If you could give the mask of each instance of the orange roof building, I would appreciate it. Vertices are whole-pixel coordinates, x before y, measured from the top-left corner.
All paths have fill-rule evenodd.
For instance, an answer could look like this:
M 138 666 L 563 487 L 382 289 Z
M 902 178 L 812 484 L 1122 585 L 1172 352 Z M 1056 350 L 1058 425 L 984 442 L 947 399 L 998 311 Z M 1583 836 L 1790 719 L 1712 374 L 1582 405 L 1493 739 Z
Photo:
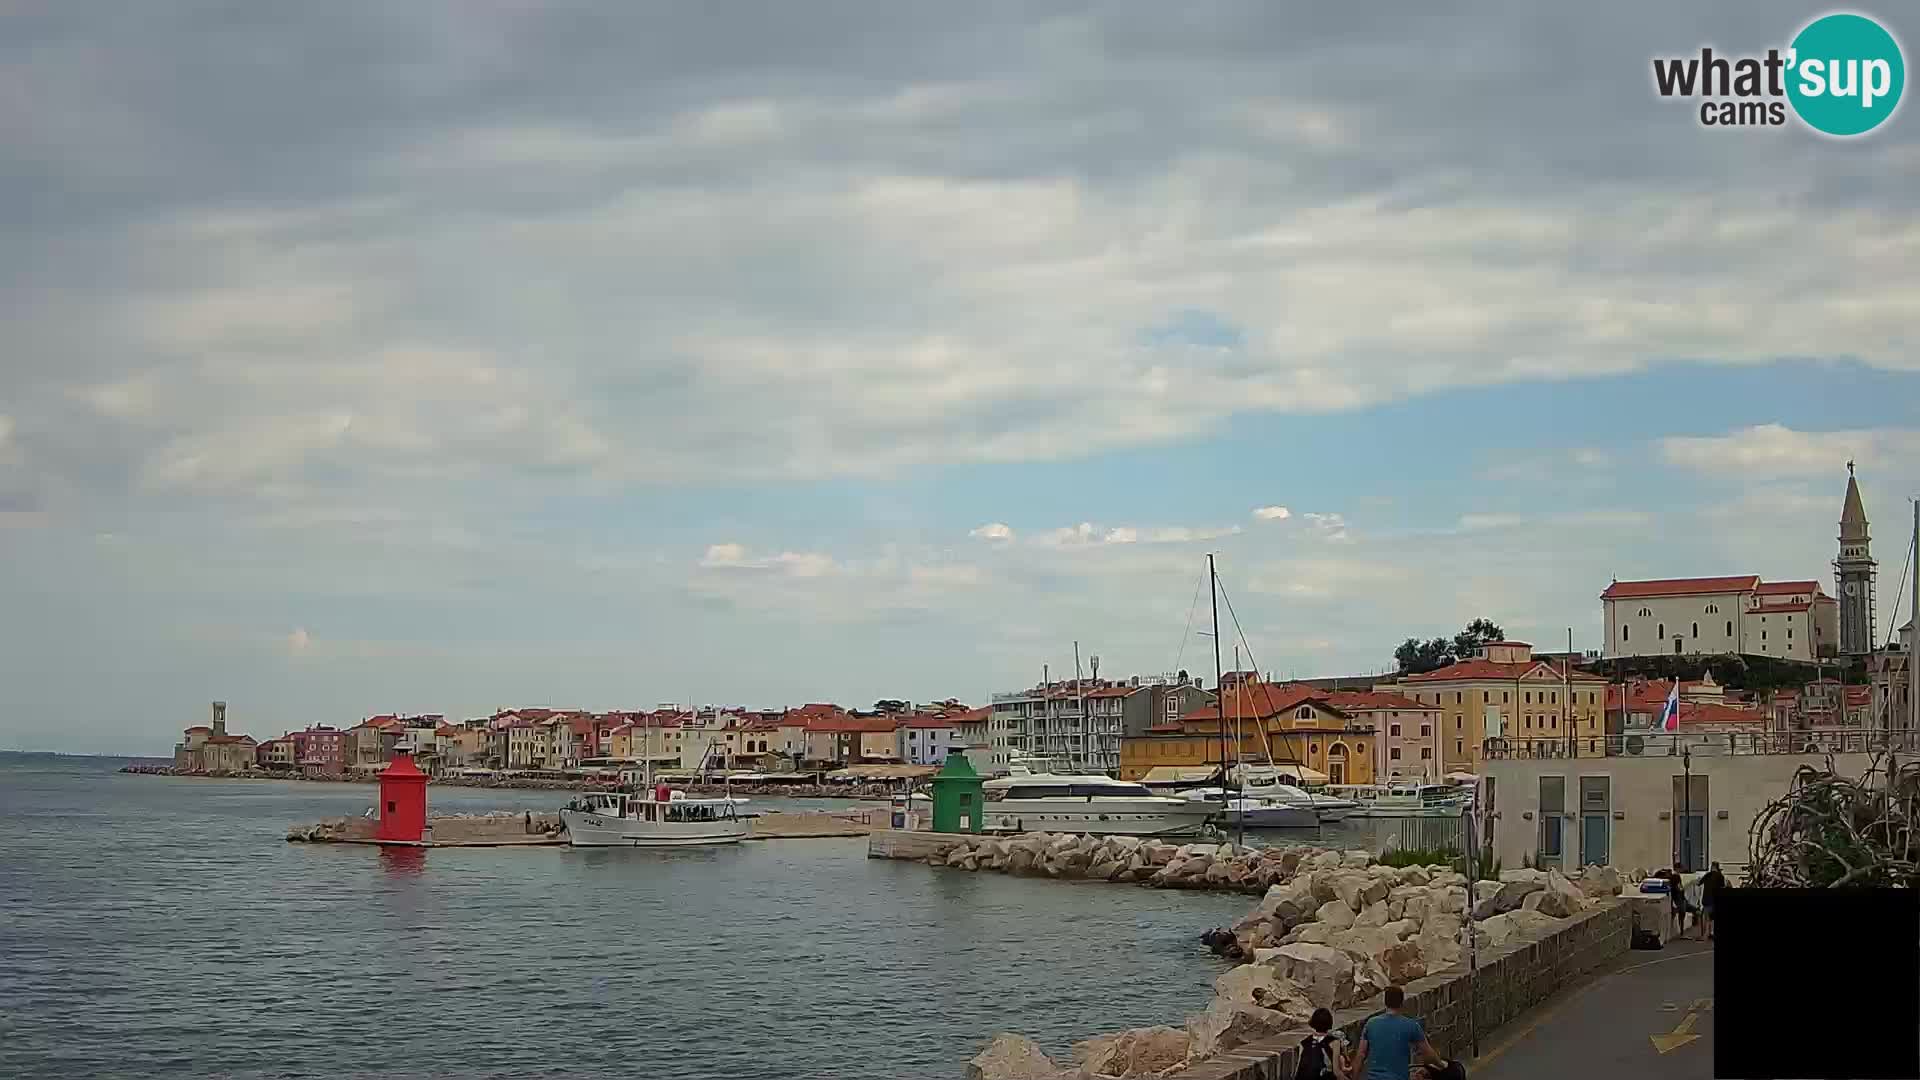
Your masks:
M 1809 662 L 1834 653 L 1838 646 L 1839 606 L 1817 580 L 1764 581 L 1757 575 L 1612 582 L 1601 594 L 1606 637 L 1605 657 L 1745 655 Z

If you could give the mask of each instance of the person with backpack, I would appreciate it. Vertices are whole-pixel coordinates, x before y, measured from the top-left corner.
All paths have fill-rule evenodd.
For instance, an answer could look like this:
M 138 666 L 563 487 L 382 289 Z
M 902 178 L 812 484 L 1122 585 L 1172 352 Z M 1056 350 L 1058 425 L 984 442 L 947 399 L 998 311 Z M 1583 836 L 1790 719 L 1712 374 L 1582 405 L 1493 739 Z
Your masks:
M 1714 917 L 1717 900 L 1721 891 L 1726 888 L 1726 882 L 1719 863 L 1713 862 L 1709 870 L 1700 881 L 1701 890 L 1700 921 L 1705 931 L 1705 938 L 1710 941 L 1714 939 Z
M 1401 1012 L 1404 1002 L 1404 989 L 1398 986 L 1389 986 L 1384 993 L 1385 1010 L 1368 1019 L 1364 1026 L 1355 1062 L 1350 1074 L 1358 1080 L 1411 1080 L 1411 1069 L 1416 1060 L 1437 1070 L 1447 1070 L 1451 1064 L 1433 1049 L 1419 1021 Z
M 1344 1037 L 1341 1032 L 1334 1030 L 1332 1012 L 1326 1008 L 1317 1008 L 1310 1017 L 1309 1025 L 1313 1033 L 1302 1040 L 1294 1080 L 1350 1080 L 1345 1063 Z

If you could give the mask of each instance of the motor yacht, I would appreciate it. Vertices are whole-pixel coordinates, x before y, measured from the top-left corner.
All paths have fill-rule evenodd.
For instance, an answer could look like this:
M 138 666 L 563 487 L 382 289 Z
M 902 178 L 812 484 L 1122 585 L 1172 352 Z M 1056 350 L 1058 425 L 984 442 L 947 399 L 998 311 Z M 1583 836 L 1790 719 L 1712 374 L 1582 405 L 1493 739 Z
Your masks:
M 1156 794 L 1143 785 L 1098 775 L 1032 773 L 992 779 L 984 783 L 990 797 L 998 796 L 986 809 L 982 826 L 991 832 L 1055 831 L 1098 834 L 1149 835 L 1196 831 L 1223 811 L 1221 805 Z

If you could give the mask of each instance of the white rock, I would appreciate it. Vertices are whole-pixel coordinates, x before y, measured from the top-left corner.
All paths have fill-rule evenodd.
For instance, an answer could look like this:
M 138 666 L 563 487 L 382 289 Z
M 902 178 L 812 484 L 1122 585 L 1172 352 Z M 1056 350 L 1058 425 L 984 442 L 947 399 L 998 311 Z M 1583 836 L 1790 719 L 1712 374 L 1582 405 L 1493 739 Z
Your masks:
M 1386 923 L 1381 929 L 1392 934 L 1398 939 L 1404 940 L 1418 934 L 1421 925 L 1416 921 L 1411 919 L 1402 919 Z
M 1339 1008 L 1352 999 L 1354 983 L 1354 964 L 1351 957 L 1339 949 L 1326 945 L 1296 942 L 1282 947 L 1267 963 L 1293 984 L 1317 1007 Z
M 1197 1061 L 1296 1026 L 1301 1022 L 1280 1011 L 1240 1004 L 1216 997 L 1199 1016 L 1189 1018 L 1186 1025 L 1189 1038 L 1188 1061 Z
M 1353 849 L 1341 853 L 1341 864 L 1348 867 L 1363 868 L 1372 863 L 1373 859 L 1372 855 L 1365 850 Z
M 1498 876 L 1499 881 L 1503 883 L 1522 882 L 1533 882 L 1545 885 L 1546 875 L 1543 871 L 1532 868 L 1521 868 L 1502 871 Z
M 1186 1062 L 1191 1039 L 1188 1031 L 1164 1026 L 1128 1030 L 1075 1044 L 1074 1057 L 1080 1064 L 1080 1075 L 1084 1077 L 1130 1077 L 1155 1076 Z
M 1374 928 L 1383 927 L 1389 920 L 1387 904 L 1383 901 L 1376 901 L 1368 906 L 1356 916 L 1353 923 L 1354 927 L 1369 927 Z
M 1289 935 L 1291 941 L 1321 944 L 1327 944 L 1333 936 L 1344 931 L 1325 922 L 1308 922 L 1296 927 Z
M 1320 906 L 1315 913 L 1315 920 L 1337 929 L 1345 929 L 1352 926 L 1356 917 L 1354 910 L 1342 901 L 1334 900 Z

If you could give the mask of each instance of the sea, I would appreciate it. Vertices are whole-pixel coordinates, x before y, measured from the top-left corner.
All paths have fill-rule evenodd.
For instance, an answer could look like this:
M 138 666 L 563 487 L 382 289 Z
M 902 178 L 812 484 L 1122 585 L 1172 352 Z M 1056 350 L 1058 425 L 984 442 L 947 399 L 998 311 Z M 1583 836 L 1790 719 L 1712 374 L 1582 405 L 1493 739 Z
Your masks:
M 629 1077 L 680 1080 L 909 1080 L 962 1077 L 966 1061 L 1000 1031 L 1025 1033 L 1062 1058 L 1075 1040 L 1134 1026 L 1181 1023 L 1204 1006 L 1223 964 L 1198 944 L 1199 933 L 1240 917 L 1248 897 L 936 870 L 917 863 L 867 859 L 864 839 L 767 840 L 705 850 L 397 849 L 286 843 L 289 826 L 363 812 L 375 800 L 372 786 L 291 781 L 238 781 L 121 774 L 122 759 L 0 754 L 0 1077 Z M 571 797 L 566 792 L 430 787 L 432 812 L 552 810 Z

